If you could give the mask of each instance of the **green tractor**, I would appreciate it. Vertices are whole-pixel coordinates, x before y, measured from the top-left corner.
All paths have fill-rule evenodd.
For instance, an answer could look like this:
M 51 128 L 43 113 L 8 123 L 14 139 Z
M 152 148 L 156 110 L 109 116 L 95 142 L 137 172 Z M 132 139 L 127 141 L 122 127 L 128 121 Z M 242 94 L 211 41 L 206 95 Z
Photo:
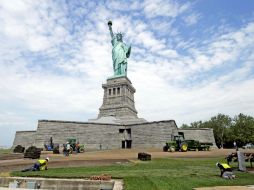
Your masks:
M 185 152 L 189 150 L 194 150 L 198 151 L 202 150 L 206 151 L 210 150 L 210 147 L 214 144 L 210 143 L 202 143 L 196 140 L 185 140 L 184 135 L 182 134 L 178 134 L 180 135 L 173 136 L 172 141 L 166 142 L 166 144 L 163 148 L 163 151 L 167 152 L 168 151 L 172 152 L 177 151 Z
M 174 137 L 173 135 L 173 140 L 168 142 L 165 143 L 167 144 L 163 147 L 163 151 L 171 151 L 169 152 L 179 151 L 186 152 L 188 149 L 188 144 L 186 143 L 183 135 L 175 135 Z
M 68 138 L 67 140 L 70 145 L 71 149 L 70 147 L 70 154 L 74 151 L 76 151 L 78 153 L 83 153 L 85 150 L 85 145 L 83 144 L 79 144 L 79 143 L 76 138 Z

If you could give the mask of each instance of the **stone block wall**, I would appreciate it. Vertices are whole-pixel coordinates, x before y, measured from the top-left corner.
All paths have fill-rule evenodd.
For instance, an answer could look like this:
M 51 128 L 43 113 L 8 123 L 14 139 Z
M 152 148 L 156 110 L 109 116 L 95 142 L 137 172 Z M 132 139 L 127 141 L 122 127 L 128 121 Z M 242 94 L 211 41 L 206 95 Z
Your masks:
M 33 145 L 35 141 L 35 137 L 36 131 L 16 131 L 16 132 L 12 148 L 14 148 L 18 145 L 21 145 L 25 147 L 26 148 L 27 148 Z
M 197 129 L 191 128 L 193 129 L 178 129 L 178 132 L 184 132 L 184 136 L 186 140 L 197 140 L 204 143 L 209 142 L 209 143 L 213 143 L 213 147 L 216 147 L 214 136 L 213 129 L 207 128 L 201 128 Z
M 68 138 L 76 138 L 80 144 L 85 144 L 85 148 L 88 150 L 101 149 L 99 148 L 106 149 L 116 149 L 121 148 L 119 130 L 119 125 L 115 124 L 103 124 L 99 123 L 81 122 L 57 121 L 39 120 L 38 125 L 37 132 L 35 136 L 35 145 L 38 147 L 43 147 L 44 141 L 49 138 L 53 136 L 53 142 L 61 145 L 66 142 Z
M 126 125 L 116 124 L 112 124 L 84 122 L 53 121 L 47 120 L 40 120 L 38 123 L 38 127 L 35 136 L 35 145 L 42 148 L 45 140 L 53 136 L 53 142 L 61 145 L 66 142 L 68 138 L 76 138 L 80 144 L 85 144 L 86 150 L 103 149 L 117 149 L 121 148 L 122 144 L 121 144 L 124 139 L 124 135 L 126 140 L 132 140 L 132 148 L 149 148 L 153 147 L 158 148 L 162 148 L 166 141 L 170 139 L 172 133 L 177 131 L 177 126 L 173 120 L 166 121 L 152 122 L 148 122 L 137 124 Z M 127 134 L 121 134 L 119 129 L 131 129 L 131 134 L 127 139 Z
M 165 144 L 165 142 L 171 139 L 171 135 L 176 132 L 177 132 L 177 127 L 174 120 L 167 120 L 165 121 L 158 121 L 142 123 L 140 124 L 130 125 L 131 130 L 132 146 L 132 147 L 139 148 L 152 148 L 150 147 L 158 148 L 162 148 Z

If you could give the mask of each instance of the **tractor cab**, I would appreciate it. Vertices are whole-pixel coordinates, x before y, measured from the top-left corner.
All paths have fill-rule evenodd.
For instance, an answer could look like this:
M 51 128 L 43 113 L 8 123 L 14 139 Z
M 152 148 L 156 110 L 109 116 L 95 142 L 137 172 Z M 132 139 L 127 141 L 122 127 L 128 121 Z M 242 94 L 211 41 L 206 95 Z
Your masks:
M 184 135 L 177 135 L 173 136 L 173 141 L 175 141 L 179 143 L 181 143 L 185 141 L 184 137 L 182 136 Z
M 184 135 L 177 135 L 173 136 L 173 141 L 175 141 L 177 145 L 177 147 L 180 147 L 181 143 L 183 143 L 185 140 L 183 136 Z

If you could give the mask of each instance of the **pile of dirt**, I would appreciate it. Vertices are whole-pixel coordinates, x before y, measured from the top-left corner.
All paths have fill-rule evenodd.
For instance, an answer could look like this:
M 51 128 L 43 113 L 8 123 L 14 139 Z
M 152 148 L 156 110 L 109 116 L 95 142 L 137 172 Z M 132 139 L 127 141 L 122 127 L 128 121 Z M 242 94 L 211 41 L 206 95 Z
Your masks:
M 92 176 L 88 179 L 93 180 L 98 180 L 103 181 L 101 180 L 106 181 L 107 181 L 111 180 L 111 176 L 103 174 L 102 175 Z

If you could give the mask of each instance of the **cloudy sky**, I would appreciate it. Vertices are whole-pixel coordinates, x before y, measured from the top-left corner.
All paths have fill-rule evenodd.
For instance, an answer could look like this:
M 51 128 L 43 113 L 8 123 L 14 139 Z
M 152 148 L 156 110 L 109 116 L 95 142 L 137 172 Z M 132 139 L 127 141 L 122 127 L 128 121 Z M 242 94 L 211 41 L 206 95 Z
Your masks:
M 136 89 L 135 100 L 139 116 L 149 121 L 174 119 L 178 126 L 199 120 L 206 120 L 220 112 L 232 116 L 242 113 L 254 116 L 254 0 L 197 0 L 191 1 L 161 0 L 125 1 L 43 0 L 0 0 L 0 146 L 11 146 L 16 130 L 36 130 L 38 119 L 44 119 L 82 121 L 97 117 L 98 110 L 102 103 L 103 91 L 101 85 L 106 82 L 107 78 L 113 75 L 110 37 L 107 24 L 109 18 L 113 23 L 113 30 L 124 32 L 124 42 L 132 45 L 132 52 L 128 62 L 128 76 Z

